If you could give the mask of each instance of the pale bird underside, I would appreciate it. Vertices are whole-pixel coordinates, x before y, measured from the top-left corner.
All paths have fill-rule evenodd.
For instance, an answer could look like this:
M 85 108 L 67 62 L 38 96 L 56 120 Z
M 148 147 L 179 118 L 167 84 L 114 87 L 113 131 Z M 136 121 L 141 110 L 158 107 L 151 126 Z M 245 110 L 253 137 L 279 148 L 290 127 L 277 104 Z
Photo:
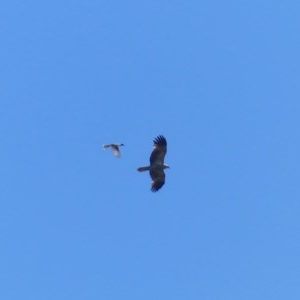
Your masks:
M 119 149 L 120 146 L 124 146 L 124 144 L 120 143 L 122 144 L 104 144 L 103 147 L 105 149 L 111 148 L 112 152 L 116 157 L 120 157 L 121 155 L 121 153 Z

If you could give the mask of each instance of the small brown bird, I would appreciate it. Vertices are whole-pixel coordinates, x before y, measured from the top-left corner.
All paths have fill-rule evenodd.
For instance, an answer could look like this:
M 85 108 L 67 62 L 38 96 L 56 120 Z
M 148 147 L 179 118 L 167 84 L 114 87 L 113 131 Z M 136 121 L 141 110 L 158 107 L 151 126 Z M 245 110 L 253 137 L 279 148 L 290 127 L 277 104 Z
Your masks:
M 161 189 L 165 182 L 165 176 L 164 169 L 169 168 L 171 168 L 166 164 L 164 164 L 164 158 L 166 154 L 167 150 L 167 142 L 164 136 L 160 135 L 154 139 L 154 141 L 153 150 L 150 157 L 150 166 L 146 166 L 140 167 L 136 170 L 140 172 L 145 171 L 149 171 L 152 181 L 151 186 L 151 190 L 152 192 L 156 192 L 160 189 Z
M 121 155 L 119 148 L 120 146 L 124 146 L 124 144 L 122 143 L 120 144 L 104 144 L 103 147 L 104 149 L 111 148 L 112 152 L 116 157 L 120 157 Z

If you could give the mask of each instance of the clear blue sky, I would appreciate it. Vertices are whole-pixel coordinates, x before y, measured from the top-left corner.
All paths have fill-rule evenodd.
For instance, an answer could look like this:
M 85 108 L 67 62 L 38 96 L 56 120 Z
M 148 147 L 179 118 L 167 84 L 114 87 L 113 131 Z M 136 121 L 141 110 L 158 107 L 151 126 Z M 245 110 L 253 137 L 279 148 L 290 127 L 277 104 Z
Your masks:
M 0 298 L 4 300 L 142 300 L 267 300 L 300 300 L 300 164 L 299 160 L 300 94 L 300 6 L 299 1 L 220 1 L 163 1 L 113 1 L 23 1 L 5 0 L 0 3 L 1 52 L 0 89 L 1 170 L 0 233 Z M 166 185 L 157 193 L 150 193 L 150 175 L 136 172 L 137 167 L 148 163 L 153 137 L 164 134 L 168 142 Z M 102 143 L 124 142 L 121 159 L 102 149 Z

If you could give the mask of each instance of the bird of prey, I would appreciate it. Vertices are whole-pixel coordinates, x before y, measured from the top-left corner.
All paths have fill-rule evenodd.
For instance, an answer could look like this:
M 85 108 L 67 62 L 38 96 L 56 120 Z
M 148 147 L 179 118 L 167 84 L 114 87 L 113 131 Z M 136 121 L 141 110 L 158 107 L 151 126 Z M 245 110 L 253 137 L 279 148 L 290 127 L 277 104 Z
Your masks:
M 164 136 L 162 135 L 158 135 L 153 141 L 154 145 L 153 146 L 153 150 L 150 157 L 150 164 L 151 165 L 147 166 L 140 167 L 136 170 L 140 172 L 145 171 L 149 171 L 152 181 L 151 186 L 151 190 L 152 192 L 156 192 L 160 189 L 161 189 L 165 182 L 165 176 L 164 169 L 169 168 L 168 164 L 164 164 L 164 158 L 167 151 L 167 142 Z
M 116 157 L 120 157 L 121 155 L 119 148 L 120 146 L 124 146 L 124 144 L 120 143 L 122 144 L 104 144 L 103 147 L 104 149 L 111 148 L 111 149 L 113 153 Z

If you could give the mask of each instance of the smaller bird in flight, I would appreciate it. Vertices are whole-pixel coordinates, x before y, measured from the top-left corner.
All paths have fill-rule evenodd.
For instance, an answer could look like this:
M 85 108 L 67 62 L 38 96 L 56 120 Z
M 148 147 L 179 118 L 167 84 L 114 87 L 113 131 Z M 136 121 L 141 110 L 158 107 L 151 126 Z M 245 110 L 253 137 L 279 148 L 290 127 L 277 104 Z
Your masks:
M 112 152 L 116 157 L 120 157 L 121 155 L 119 148 L 120 146 L 124 146 L 124 144 L 122 143 L 120 144 L 104 144 L 103 147 L 104 149 L 111 148 Z

